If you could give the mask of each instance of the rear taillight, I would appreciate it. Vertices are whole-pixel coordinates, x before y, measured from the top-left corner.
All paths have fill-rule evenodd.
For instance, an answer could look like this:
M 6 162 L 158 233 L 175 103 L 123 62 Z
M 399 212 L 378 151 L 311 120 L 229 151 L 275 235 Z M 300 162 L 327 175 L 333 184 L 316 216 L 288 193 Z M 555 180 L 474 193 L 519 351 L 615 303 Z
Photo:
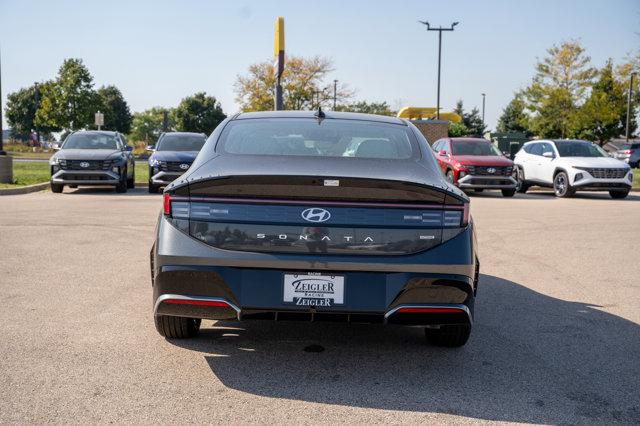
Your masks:
M 169 216 L 171 213 L 171 197 L 169 193 L 164 193 L 163 196 L 163 210 L 165 215 Z
M 462 218 L 461 226 L 465 226 L 468 225 L 469 221 L 470 209 L 470 203 L 465 203 L 464 206 Z
M 629 150 L 631 149 L 622 151 L 622 154 L 629 154 L 633 153 L 633 150 Z
M 165 299 L 162 303 L 172 304 L 185 305 L 204 306 L 226 308 L 232 308 L 229 304 L 223 301 L 205 300 L 183 299 Z

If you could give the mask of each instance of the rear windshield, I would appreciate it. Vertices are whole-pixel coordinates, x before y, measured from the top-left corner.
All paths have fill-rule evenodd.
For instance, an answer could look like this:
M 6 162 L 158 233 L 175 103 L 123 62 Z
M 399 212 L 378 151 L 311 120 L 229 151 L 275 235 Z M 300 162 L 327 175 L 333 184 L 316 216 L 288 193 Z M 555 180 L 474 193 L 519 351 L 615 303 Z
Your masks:
M 200 151 L 206 140 L 205 135 L 189 135 L 165 134 L 157 144 L 155 149 L 158 151 Z
M 451 141 L 453 155 L 461 155 L 484 156 L 497 156 L 502 155 L 498 149 L 489 141 Z
M 636 149 L 640 148 L 640 143 L 626 143 L 621 145 L 620 144 L 619 150 L 623 150 Z
M 555 143 L 560 157 L 605 157 L 609 155 L 599 147 L 591 142 L 581 141 L 563 141 Z
M 114 150 L 118 149 L 117 139 L 112 135 L 97 133 L 75 133 L 68 136 L 63 144 L 62 149 L 103 149 Z
M 347 157 L 393 159 L 406 159 L 413 156 L 413 138 L 407 126 L 356 120 L 326 119 L 319 122 L 314 119 L 283 119 L 249 119 L 232 121 L 225 128 L 221 138 L 222 150 L 230 154 L 329 157 Z

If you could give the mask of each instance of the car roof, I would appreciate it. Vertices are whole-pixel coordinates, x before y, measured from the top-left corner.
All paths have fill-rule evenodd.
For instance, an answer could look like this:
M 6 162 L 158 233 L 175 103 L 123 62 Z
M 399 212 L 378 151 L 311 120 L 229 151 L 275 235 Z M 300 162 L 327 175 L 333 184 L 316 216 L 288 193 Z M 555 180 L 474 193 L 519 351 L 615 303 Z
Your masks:
M 112 131 L 96 130 L 77 130 L 79 131 L 74 131 L 73 134 L 82 133 L 100 134 L 111 135 L 115 135 L 119 132 Z
M 480 138 L 462 137 L 455 137 L 453 138 L 449 138 L 452 142 L 456 141 L 465 142 L 486 142 L 491 143 L 491 141 L 484 138 Z
M 351 120 L 370 121 L 384 123 L 403 125 L 407 125 L 406 121 L 395 117 L 369 114 L 346 112 L 322 111 L 325 115 L 324 119 L 334 119 Z M 251 112 L 241 113 L 232 118 L 234 120 L 272 118 L 306 118 L 315 119 L 318 111 L 290 111 L 271 111 Z
M 589 141 L 576 139 L 555 139 L 551 141 L 557 144 L 560 143 L 560 144 L 564 143 L 568 143 L 573 142 L 573 143 L 577 142 L 586 143 L 594 143 Z
M 163 135 L 196 135 L 200 136 L 204 135 L 207 136 L 203 133 L 193 132 L 164 132 Z

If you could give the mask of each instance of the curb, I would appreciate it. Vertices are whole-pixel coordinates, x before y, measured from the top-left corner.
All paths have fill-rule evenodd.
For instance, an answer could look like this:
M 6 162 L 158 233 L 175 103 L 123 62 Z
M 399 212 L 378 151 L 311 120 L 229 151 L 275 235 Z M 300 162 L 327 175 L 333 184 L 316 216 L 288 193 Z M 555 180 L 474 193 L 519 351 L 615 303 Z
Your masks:
M 16 188 L 8 188 L 0 189 L 0 196 L 7 195 L 19 195 L 26 194 L 34 192 L 42 191 L 48 189 L 50 185 L 48 181 L 43 183 L 35 184 L 27 186 Z M 137 188 L 144 188 L 148 187 L 146 183 L 136 183 L 135 186 Z
M 46 183 L 42 183 L 16 188 L 10 188 L 0 189 L 0 196 L 5 195 L 18 195 L 30 193 L 44 190 L 49 188 L 49 182 L 44 182 Z

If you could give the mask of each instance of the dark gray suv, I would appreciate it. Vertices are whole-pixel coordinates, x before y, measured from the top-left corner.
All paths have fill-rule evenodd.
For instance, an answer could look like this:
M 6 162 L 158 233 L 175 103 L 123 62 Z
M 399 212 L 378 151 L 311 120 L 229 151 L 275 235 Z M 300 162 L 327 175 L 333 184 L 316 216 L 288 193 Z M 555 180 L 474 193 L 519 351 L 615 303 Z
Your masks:
M 66 138 L 58 152 L 50 158 L 49 162 L 51 175 L 50 183 L 52 192 L 61 193 L 65 185 L 74 188 L 80 185 L 114 185 L 117 193 L 123 193 L 134 187 L 135 171 L 135 165 L 132 153 L 132 147 L 128 145 L 125 136 L 117 132 L 105 131 L 79 131 L 71 134 Z

